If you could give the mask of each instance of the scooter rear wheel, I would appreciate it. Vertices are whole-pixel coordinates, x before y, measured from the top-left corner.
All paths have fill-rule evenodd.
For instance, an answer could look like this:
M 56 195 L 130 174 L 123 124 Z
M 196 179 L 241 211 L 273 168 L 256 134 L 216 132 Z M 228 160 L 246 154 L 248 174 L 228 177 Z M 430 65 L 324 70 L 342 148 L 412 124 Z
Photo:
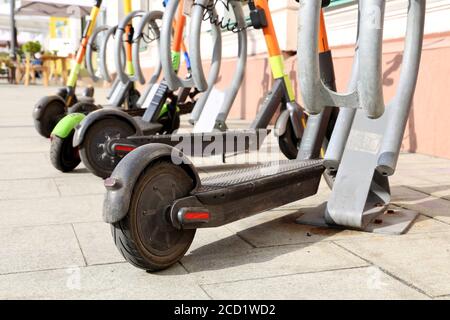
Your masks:
M 105 118 L 91 125 L 91 126 L 87 131 L 82 143 L 79 148 L 81 160 L 88 169 L 95 175 L 105 179 L 109 177 L 114 169 L 121 159 L 120 157 L 112 156 L 106 151 L 106 142 L 111 139 L 116 138 L 124 138 L 135 134 L 135 130 L 131 125 L 124 121 L 117 118 Z
M 125 218 L 111 226 L 112 234 L 117 247 L 125 259 L 135 266 L 150 271 L 156 271 L 165 269 L 175 264 L 184 256 L 191 244 L 195 235 L 196 229 L 176 229 L 172 224 L 168 215 L 168 210 L 173 201 L 188 195 L 192 190 L 194 185 L 191 177 L 180 167 L 165 161 L 155 163 L 147 168 L 142 174 L 136 184 L 133 191 L 129 210 Z
M 74 131 L 72 131 L 69 136 L 65 138 L 61 138 L 57 136 L 51 136 L 50 158 L 51 162 L 56 169 L 62 172 L 71 172 L 80 164 L 81 160 L 79 154 L 78 149 L 73 147 L 73 139 Z

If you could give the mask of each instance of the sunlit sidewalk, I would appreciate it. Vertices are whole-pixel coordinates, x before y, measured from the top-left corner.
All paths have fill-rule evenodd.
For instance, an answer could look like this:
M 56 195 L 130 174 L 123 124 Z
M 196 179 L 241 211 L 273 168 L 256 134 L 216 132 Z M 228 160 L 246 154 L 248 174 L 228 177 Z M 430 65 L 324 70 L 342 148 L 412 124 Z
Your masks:
M 150 274 L 135 268 L 124 261 L 113 243 L 109 226 L 101 220 L 104 189 L 102 181 L 81 168 L 70 174 L 62 174 L 53 168 L 49 159 L 49 142 L 35 132 L 31 115 L 33 105 L 42 95 L 55 93 L 57 88 L 10 86 L 1 84 L 0 90 L 2 104 L 0 111 L 0 220 L 0 299 L 26 298 L 99 299 L 370 299 L 411 299 L 450 298 L 450 161 L 417 154 L 405 154 L 401 155 L 398 173 L 391 180 L 394 205 L 418 211 L 422 213 L 407 234 L 402 236 L 386 236 L 352 231 L 309 227 L 296 224 L 295 220 L 305 208 L 318 206 L 328 199 L 329 191 L 324 183 L 316 196 L 214 230 L 199 230 L 187 255 L 178 265 L 162 273 Z M 218 168 L 221 158 L 200 164 L 203 175 Z M 97 89 L 96 98 L 98 102 L 105 102 L 106 90 Z M 231 121 L 230 126 L 246 127 L 244 122 Z

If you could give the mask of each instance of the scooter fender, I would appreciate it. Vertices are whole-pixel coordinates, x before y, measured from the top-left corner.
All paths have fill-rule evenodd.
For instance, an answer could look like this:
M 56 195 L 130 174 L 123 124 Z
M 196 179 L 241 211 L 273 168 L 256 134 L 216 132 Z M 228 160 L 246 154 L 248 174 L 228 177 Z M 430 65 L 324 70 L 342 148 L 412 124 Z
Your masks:
M 297 138 L 301 138 L 301 134 L 303 130 L 302 127 L 302 114 L 298 105 L 294 103 L 290 102 L 291 103 L 287 103 L 287 108 L 283 111 L 281 113 L 276 122 L 275 127 L 275 136 L 280 137 L 286 133 L 287 127 L 289 121 L 292 123 L 295 134 Z
M 275 126 L 274 135 L 278 137 L 282 136 L 286 132 L 287 128 L 287 124 L 289 120 L 290 122 L 290 114 L 288 110 L 284 110 L 279 116 L 276 122 Z
M 85 135 L 91 126 L 98 121 L 102 120 L 106 118 L 117 118 L 122 119 L 127 122 L 136 129 L 136 135 L 142 135 L 142 131 L 132 116 L 121 110 L 111 109 L 105 108 L 89 113 L 78 126 L 74 136 L 73 145 L 75 147 L 79 147 L 83 143 Z
M 53 130 L 51 134 L 51 136 L 56 136 L 63 139 L 67 138 L 70 134 L 82 121 L 86 116 L 84 114 L 80 113 L 73 113 L 66 116 L 58 122 L 58 123 Z
M 40 99 L 34 107 L 32 115 L 35 120 L 41 120 L 42 117 L 44 113 L 46 106 L 56 101 L 60 102 L 61 109 L 61 113 L 64 113 L 66 104 L 64 99 L 60 96 L 56 95 L 52 96 L 47 96 Z
M 171 161 L 175 164 L 181 166 L 192 178 L 196 190 L 200 185 L 200 179 L 197 171 L 191 161 L 182 154 L 179 150 L 167 145 L 154 143 L 142 146 L 128 154 L 117 166 L 114 170 L 110 178 L 105 180 L 105 186 L 107 190 L 105 197 L 103 208 L 103 220 L 108 223 L 115 223 L 120 221 L 126 216 L 129 209 L 133 190 L 140 176 L 145 169 L 153 163 L 159 160 L 164 160 Z

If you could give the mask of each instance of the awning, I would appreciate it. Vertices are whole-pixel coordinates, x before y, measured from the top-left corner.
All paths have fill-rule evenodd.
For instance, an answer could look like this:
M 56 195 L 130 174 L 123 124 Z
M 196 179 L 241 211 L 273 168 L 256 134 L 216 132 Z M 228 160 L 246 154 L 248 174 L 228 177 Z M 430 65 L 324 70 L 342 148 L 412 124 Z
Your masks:
M 20 15 L 41 16 L 66 17 L 70 17 L 79 18 L 89 14 L 92 6 L 96 3 L 92 0 L 79 0 L 75 1 L 71 0 L 21 0 L 21 7 L 17 9 L 16 13 Z

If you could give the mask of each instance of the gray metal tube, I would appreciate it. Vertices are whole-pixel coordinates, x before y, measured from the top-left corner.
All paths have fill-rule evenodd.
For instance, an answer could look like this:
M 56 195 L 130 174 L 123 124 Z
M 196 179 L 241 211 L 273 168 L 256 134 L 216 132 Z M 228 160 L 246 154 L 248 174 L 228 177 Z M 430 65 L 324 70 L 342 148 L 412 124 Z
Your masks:
M 222 47 L 221 42 L 222 39 L 220 34 L 217 34 L 218 31 L 217 28 L 213 28 L 211 32 L 215 33 L 212 38 L 217 39 L 214 45 L 212 58 L 213 57 L 207 82 L 208 89 L 202 93 L 199 98 L 196 102 L 194 108 L 191 113 L 190 119 L 190 123 L 195 124 L 199 119 L 201 114 L 213 89 L 219 75 L 221 66 Z M 191 68 L 192 66 L 192 59 L 191 61 Z M 196 70 L 198 68 L 192 67 Z
M 96 41 L 99 34 L 106 31 L 111 27 L 105 25 L 100 27 L 99 27 L 94 30 L 88 42 L 86 50 L 85 62 L 88 73 L 91 78 L 95 83 L 101 79 L 97 76 L 93 66 L 93 48 L 95 45 L 95 41 Z
M 382 52 L 383 30 L 385 7 L 385 0 L 367 0 L 363 1 L 359 1 L 360 10 L 359 25 L 359 60 L 359 65 L 360 71 L 357 85 L 357 89 L 359 97 L 359 103 L 365 111 L 367 116 L 375 119 L 383 115 L 385 107 L 384 104 L 382 82 Z
M 320 114 L 324 108 L 320 98 L 320 92 L 318 89 L 321 84 L 319 66 L 318 45 L 319 23 L 320 19 L 321 1 L 303 0 L 299 1 L 298 34 L 298 57 L 302 57 L 298 59 L 298 75 L 303 101 L 303 105 L 308 112 L 312 114 Z
M 230 87 L 226 91 L 225 98 L 216 121 L 221 122 L 225 122 L 228 116 L 233 105 L 239 90 L 242 84 L 245 74 L 247 62 L 247 31 L 244 29 L 238 32 L 238 59 L 236 69 Z M 229 3 L 231 4 L 236 18 L 236 21 L 239 27 L 242 27 L 246 25 L 244 14 L 242 7 L 242 3 L 238 1 L 233 1 Z
M 120 58 L 121 53 L 123 46 L 123 34 L 124 36 L 126 26 L 131 23 L 132 20 L 137 17 L 143 17 L 146 12 L 141 10 L 137 10 L 130 13 L 120 22 L 116 31 L 115 36 L 114 58 L 115 62 L 116 70 L 118 77 L 122 83 L 126 83 L 129 81 L 136 81 L 138 77 L 131 77 L 124 72 L 125 67 Z M 145 84 L 145 78 L 143 81 Z
M 10 47 L 10 58 L 14 61 L 16 61 L 16 53 L 17 47 L 16 49 L 17 39 L 17 33 L 15 17 L 15 0 L 10 0 L 10 26 L 11 30 Z
M 198 0 L 193 8 L 192 6 L 189 38 L 189 52 L 191 61 L 192 73 L 192 77 L 195 87 L 202 92 L 207 90 L 209 85 L 206 79 L 202 63 L 201 46 L 201 28 L 203 20 L 203 16 L 204 12 L 203 8 L 209 4 L 210 0 Z M 217 25 L 212 25 L 212 29 L 217 29 L 217 32 L 213 34 L 213 41 L 216 46 L 220 46 L 220 50 L 213 49 L 213 54 L 217 52 L 222 53 L 221 46 L 222 46 L 220 34 L 221 34 L 220 29 Z M 221 57 L 212 56 L 212 66 L 217 63 L 220 63 Z M 212 14 L 216 14 L 214 8 Z M 218 38 L 214 38 L 216 34 Z
M 384 112 L 383 94 L 381 80 L 382 76 L 381 67 L 382 39 L 385 0 L 368 0 L 359 2 L 361 14 L 359 20 L 359 50 L 360 56 L 359 66 L 360 70 L 355 90 L 343 94 L 334 92 L 326 87 L 320 79 L 320 74 L 318 56 L 318 41 L 321 1 L 313 0 L 300 0 L 298 40 L 298 74 L 305 110 L 312 114 L 319 114 L 327 106 L 345 108 L 364 109 L 369 118 L 379 118 Z
M 117 26 L 116 26 L 109 28 L 105 35 L 102 42 L 100 46 L 100 71 L 102 76 L 104 80 L 110 83 L 112 82 L 112 78 L 109 73 L 109 71 L 107 65 L 107 59 L 106 55 L 108 42 L 112 35 L 116 32 Z
M 163 16 L 163 11 L 152 11 L 144 15 L 141 20 L 139 24 L 135 30 L 135 35 L 133 40 L 132 53 L 132 58 L 133 66 L 135 71 L 136 77 L 141 84 L 145 84 L 145 78 L 141 67 L 140 60 L 140 42 L 142 38 L 141 36 L 144 32 L 144 28 L 149 24 L 155 33 L 157 38 L 156 40 L 159 48 L 160 36 L 160 31 L 158 26 L 155 21 L 158 20 L 162 20 Z M 162 68 L 158 57 L 157 67 L 150 79 L 148 84 L 153 85 L 157 81 L 161 73 Z
M 238 57 L 236 69 L 231 84 L 225 92 L 225 98 L 220 108 L 219 114 L 216 119 L 216 123 L 224 123 L 228 116 L 242 83 L 245 73 L 247 61 L 247 31 L 243 28 L 238 34 Z M 192 73 L 194 80 L 205 82 L 203 70 L 200 47 L 201 26 L 204 14 L 203 7 L 209 2 L 205 1 L 198 3 L 202 4 L 192 8 L 191 16 L 190 47 L 195 49 L 191 56 Z M 215 80 L 213 82 L 210 75 L 206 84 L 207 89 L 197 102 L 191 116 L 190 122 L 195 123 L 199 119 L 211 91 L 212 91 Z M 239 28 L 244 27 L 246 24 L 241 1 L 231 1 L 230 4 L 235 16 Z M 219 71 L 221 60 L 218 54 L 213 53 L 213 59 L 212 66 L 217 65 L 217 75 Z
M 378 171 L 384 175 L 392 175 L 395 171 L 404 134 L 405 129 L 408 119 L 417 82 L 422 50 L 426 5 L 426 0 L 409 0 L 407 29 L 402 67 L 397 91 L 395 96 L 392 101 L 388 104 L 387 110 L 388 114 L 388 120 L 379 155 L 378 164 Z
M 178 9 L 179 1 L 169 1 L 166 6 L 164 13 L 161 31 L 162 36 L 160 40 L 160 56 L 162 68 L 163 75 L 170 89 L 174 91 L 180 88 L 186 87 L 186 88 L 195 86 L 192 78 L 186 79 L 181 79 L 177 74 L 173 67 L 173 60 L 171 48 L 172 32 L 172 24 L 175 18 Z

